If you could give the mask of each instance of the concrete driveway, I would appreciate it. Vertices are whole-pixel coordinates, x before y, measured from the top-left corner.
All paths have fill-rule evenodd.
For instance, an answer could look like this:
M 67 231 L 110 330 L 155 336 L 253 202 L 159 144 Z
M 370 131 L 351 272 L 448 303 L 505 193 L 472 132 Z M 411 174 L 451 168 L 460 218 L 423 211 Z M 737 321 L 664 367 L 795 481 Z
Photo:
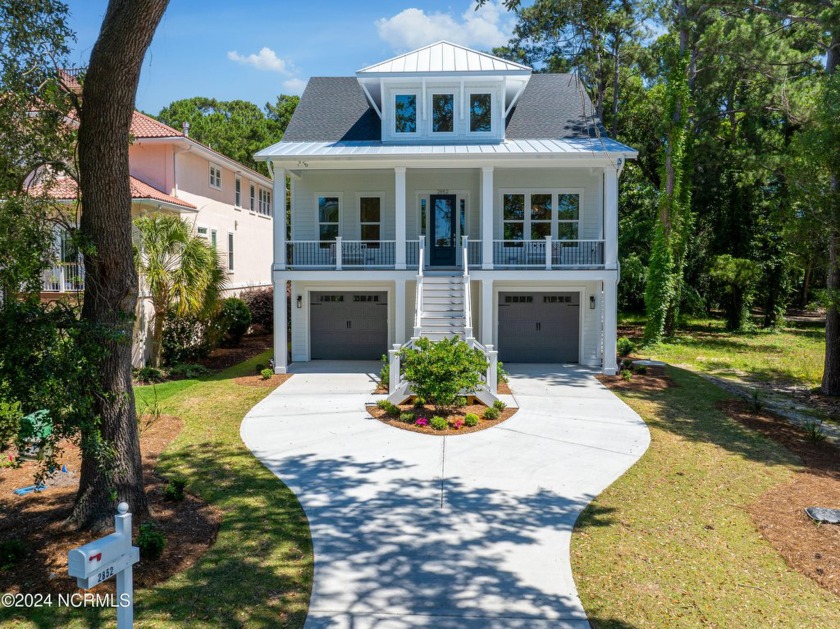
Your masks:
M 446 437 L 423 435 L 389 427 L 372 418 L 364 411 L 379 365 L 375 363 L 314 362 L 291 366 L 296 375 L 251 410 L 242 423 L 241 436 L 256 456 L 297 494 L 309 519 L 315 551 L 315 579 L 306 627 L 401 629 L 415 627 L 490 629 L 589 627 L 575 588 L 569 561 L 569 541 L 574 522 L 585 505 L 641 457 L 650 442 L 647 427 L 635 413 L 594 379 L 595 371 L 575 366 L 541 365 L 507 365 L 520 411 L 503 425 L 477 433 Z

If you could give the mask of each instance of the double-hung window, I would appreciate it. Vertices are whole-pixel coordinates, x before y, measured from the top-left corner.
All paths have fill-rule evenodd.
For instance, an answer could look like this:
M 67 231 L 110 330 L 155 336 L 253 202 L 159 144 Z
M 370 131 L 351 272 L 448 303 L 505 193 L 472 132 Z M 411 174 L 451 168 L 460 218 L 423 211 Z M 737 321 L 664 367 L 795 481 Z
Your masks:
M 363 196 L 359 198 L 360 214 L 360 234 L 362 242 L 367 242 L 367 246 L 371 248 L 378 248 L 381 235 L 381 197 L 377 196 Z
M 271 216 L 271 195 L 270 191 L 261 188 L 259 192 L 259 200 L 258 213 L 267 216 Z
M 512 242 L 505 242 L 505 246 L 520 246 L 525 234 L 525 209 L 526 195 L 519 193 L 509 193 L 503 195 L 503 240 Z
M 577 240 L 579 236 L 580 206 L 580 194 L 576 192 L 564 192 L 536 190 L 527 192 L 505 192 L 502 197 L 503 225 L 503 238 L 506 242 L 505 246 L 520 246 L 517 241 L 539 241 L 548 236 L 558 240 Z
M 250 211 L 254 212 L 256 210 L 255 187 L 252 183 L 250 186 L 250 200 L 249 207 Z
M 234 234 L 229 232 L 228 235 L 228 270 L 233 272 L 234 268 Z
M 235 207 L 240 208 L 241 206 L 241 179 L 238 175 L 235 178 L 235 201 L 234 203 Z
M 331 246 L 331 242 L 339 235 L 340 200 L 338 196 L 325 196 L 318 196 L 318 208 L 319 238 L 322 248 Z
M 221 174 L 222 172 L 220 166 L 211 163 L 209 166 L 209 183 L 210 187 L 221 190 L 222 186 Z
M 561 193 L 557 195 L 557 216 L 558 220 L 557 231 L 557 239 L 562 240 L 579 240 L 580 196 L 577 194 Z

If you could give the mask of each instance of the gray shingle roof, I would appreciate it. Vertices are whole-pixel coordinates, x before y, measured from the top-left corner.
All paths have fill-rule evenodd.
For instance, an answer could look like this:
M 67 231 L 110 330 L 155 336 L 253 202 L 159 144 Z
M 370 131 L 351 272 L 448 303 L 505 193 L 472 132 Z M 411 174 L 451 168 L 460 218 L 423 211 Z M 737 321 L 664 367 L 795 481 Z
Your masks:
M 283 142 L 314 142 L 381 141 L 381 125 L 379 117 L 368 103 L 356 77 L 313 77 L 309 81 L 283 138 Z M 592 104 L 576 77 L 566 74 L 534 74 L 513 110 L 507 118 L 505 137 L 511 139 L 552 139 L 593 137 L 596 123 L 600 127 L 600 121 L 594 120 Z

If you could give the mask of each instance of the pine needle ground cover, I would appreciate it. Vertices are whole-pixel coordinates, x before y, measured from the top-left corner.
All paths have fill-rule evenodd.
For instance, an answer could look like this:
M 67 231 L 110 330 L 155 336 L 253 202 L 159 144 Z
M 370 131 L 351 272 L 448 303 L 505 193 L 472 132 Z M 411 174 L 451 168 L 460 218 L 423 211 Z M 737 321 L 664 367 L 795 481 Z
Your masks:
M 747 509 L 767 491 L 794 478 L 800 462 L 784 448 L 729 418 L 714 405 L 728 397 L 722 390 L 698 376 L 670 367 L 667 373 L 674 383 L 668 387 L 620 387 L 619 396 L 641 415 L 651 429 L 652 443 L 643 458 L 587 508 L 577 523 L 572 542 L 572 566 L 581 598 L 594 627 L 840 627 L 840 599 L 787 565 L 780 554 L 760 535 Z

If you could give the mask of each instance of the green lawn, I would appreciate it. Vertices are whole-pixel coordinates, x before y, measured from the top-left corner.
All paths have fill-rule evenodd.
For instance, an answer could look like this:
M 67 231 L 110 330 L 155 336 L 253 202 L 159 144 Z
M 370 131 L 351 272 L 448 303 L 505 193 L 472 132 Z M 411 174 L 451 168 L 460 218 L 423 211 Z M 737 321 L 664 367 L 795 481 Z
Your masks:
M 251 455 L 239 439 L 239 423 L 250 408 L 267 395 L 270 389 L 237 385 L 232 378 L 253 373 L 255 364 L 268 362 L 268 352 L 215 376 L 199 380 L 184 380 L 136 389 L 138 410 L 157 404 L 163 414 L 178 415 L 184 422 L 184 429 L 159 459 L 158 470 L 165 475 L 182 474 L 189 479 L 189 490 L 222 510 L 223 519 L 216 543 L 193 567 L 152 589 L 137 591 L 135 611 L 136 627 L 301 627 L 305 619 L 312 584 L 313 558 L 307 520 L 295 496 Z M 114 609 L 80 610 L 46 608 L 11 621 L 0 611 L 3 626 L 28 627 L 95 627 L 113 623 Z
M 798 461 L 783 448 L 734 422 L 713 406 L 727 395 L 720 388 L 685 370 L 668 368 L 677 385 L 661 392 L 632 391 L 622 394 L 623 399 L 641 415 L 651 430 L 652 444 L 642 459 L 589 506 L 577 523 L 572 540 L 572 565 L 582 602 L 596 627 L 840 627 L 840 600 L 788 567 L 779 554 L 760 536 L 745 508 L 770 488 L 791 479 Z
M 636 353 L 721 377 L 735 377 L 786 385 L 795 384 L 811 388 L 819 386 L 822 378 L 825 348 L 825 330 L 823 325 L 788 323 L 778 331 L 762 330 L 746 333 L 726 332 L 723 320 L 711 319 L 689 320 L 679 331 L 675 339 L 653 346 L 638 349 Z M 643 320 L 632 316 L 623 316 L 620 324 L 633 326 L 635 332 L 641 335 Z

